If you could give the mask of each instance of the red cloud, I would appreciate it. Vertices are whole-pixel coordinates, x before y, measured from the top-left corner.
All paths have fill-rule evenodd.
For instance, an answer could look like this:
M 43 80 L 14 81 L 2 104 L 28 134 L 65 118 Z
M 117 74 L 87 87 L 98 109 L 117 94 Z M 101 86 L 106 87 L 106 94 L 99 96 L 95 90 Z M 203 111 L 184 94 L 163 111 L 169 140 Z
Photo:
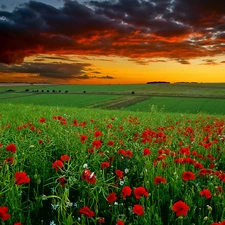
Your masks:
M 134 58 L 147 58 L 156 57 L 171 58 L 176 60 L 181 63 L 188 64 L 188 59 L 205 56 L 214 56 L 220 54 L 225 50 L 224 44 L 224 28 L 225 0 L 219 0 L 215 1 L 207 0 L 195 0 L 173 1 L 168 0 L 160 1 L 128 0 L 108 1 L 90 1 L 91 7 L 77 2 L 78 1 L 65 1 L 64 7 L 58 9 L 43 3 L 31 1 L 17 8 L 12 12 L 0 11 L 0 24 L 0 62 L 8 64 L 18 64 L 22 63 L 25 57 L 38 54 L 65 54 L 88 55 L 120 56 Z

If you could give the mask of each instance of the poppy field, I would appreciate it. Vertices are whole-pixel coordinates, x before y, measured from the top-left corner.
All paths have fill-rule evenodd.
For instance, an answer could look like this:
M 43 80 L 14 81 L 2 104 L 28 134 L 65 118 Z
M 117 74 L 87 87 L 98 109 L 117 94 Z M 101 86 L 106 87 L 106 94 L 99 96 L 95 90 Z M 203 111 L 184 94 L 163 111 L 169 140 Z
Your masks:
M 0 104 L 0 210 L 0 224 L 5 225 L 76 225 L 81 224 L 138 225 L 142 224 L 161 225 L 212 225 L 225 224 L 225 200 L 224 196 L 225 184 L 225 118 L 220 116 L 211 116 L 204 114 L 196 114 L 166 113 L 158 112 L 153 109 L 147 113 L 123 111 L 111 111 L 95 109 L 86 109 L 59 107 L 4 104 Z

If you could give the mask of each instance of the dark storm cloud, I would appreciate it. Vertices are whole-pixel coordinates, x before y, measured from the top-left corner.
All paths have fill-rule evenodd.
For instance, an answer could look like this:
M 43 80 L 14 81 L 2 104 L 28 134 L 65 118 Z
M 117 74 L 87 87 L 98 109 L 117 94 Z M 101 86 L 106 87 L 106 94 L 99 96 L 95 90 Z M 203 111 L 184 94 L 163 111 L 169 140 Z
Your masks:
M 83 79 L 85 72 L 87 67 L 91 66 L 91 64 L 85 63 L 75 63 L 71 64 L 63 63 L 24 63 L 20 65 L 10 65 L 0 64 L 0 70 L 1 72 L 14 73 L 22 73 L 37 74 L 41 77 L 56 78 L 79 78 Z
M 113 77 L 109 76 L 90 76 L 85 73 L 93 70 L 91 68 L 90 70 L 91 64 L 87 63 L 74 63 L 70 64 L 66 63 L 46 63 L 36 62 L 34 63 L 23 63 L 20 65 L 9 65 L 1 63 L 0 66 L 0 71 L 4 73 L 6 73 L 10 75 L 12 73 L 20 73 L 31 74 L 35 75 L 35 74 L 39 75 L 39 77 L 47 78 L 68 79 L 72 78 L 75 79 L 90 79 L 94 78 L 101 79 L 113 79 Z M 95 71 L 91 73 L 100 74 L 102 74 L 100 72 L 96 71 Z
M 30 1 L 16 8 L 12 12 L 0 11 L 0 62 L 8 64 L 21 64 L 25 57 L 40 54 L 49 54 L 66 55 L 73 54 L 82 56 L 86 55 L 105 56 L 114 56 L 129 57 L 133 59 L 165 58 L 178 59 L 178 63 L 189 64 L 188 60 L 197 57 L 221 55 L 225 52 L 225 47 L 224 43 L 225 37 L 225 0 L 184 0 L 180 1 L 176 0 L 137 0 L 87 1 L 87 3 L 79 3 L 78 1 L 66 0 L 63 7 L 58 8 L 36 1 Z

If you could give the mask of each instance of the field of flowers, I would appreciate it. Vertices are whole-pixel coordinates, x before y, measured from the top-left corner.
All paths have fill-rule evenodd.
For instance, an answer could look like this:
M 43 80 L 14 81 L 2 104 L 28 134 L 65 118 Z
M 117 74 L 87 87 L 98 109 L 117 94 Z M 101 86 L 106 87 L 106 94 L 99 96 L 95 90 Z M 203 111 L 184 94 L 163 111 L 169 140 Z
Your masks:
M 152 111 L 148 113 L 139 113 L 129 112 L 35 106 L 0 104 L 0 224 L 17 225 L 73 225 L 78 224 L 143 225 L 212 225 L 225 224 L 225 149 L 224 145 L 225 137 L 225 118 L 200 114 L 196 115 L 186 114 L 169 114 Z

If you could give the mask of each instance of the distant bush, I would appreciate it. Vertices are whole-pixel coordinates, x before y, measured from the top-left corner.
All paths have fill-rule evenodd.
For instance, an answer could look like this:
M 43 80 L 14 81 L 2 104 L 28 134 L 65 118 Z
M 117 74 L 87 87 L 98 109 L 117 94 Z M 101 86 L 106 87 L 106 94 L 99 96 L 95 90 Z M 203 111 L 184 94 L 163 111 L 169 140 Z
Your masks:
M 49 90 L 46 91 L 49 92 Z
M 65 92 L 66 93 L 68 93 L 67 89 Z
M 133 92 L 132 90 L 132 94 L 135 94 L 134 90 Z
M 86 91 L 83 91 L 83 93 L 86 93 Z
M 55 93 L 55 90 L 52 90 L 53 93 Z
M 29 92 L 29 89 L 26 89 L 25 92 Z

